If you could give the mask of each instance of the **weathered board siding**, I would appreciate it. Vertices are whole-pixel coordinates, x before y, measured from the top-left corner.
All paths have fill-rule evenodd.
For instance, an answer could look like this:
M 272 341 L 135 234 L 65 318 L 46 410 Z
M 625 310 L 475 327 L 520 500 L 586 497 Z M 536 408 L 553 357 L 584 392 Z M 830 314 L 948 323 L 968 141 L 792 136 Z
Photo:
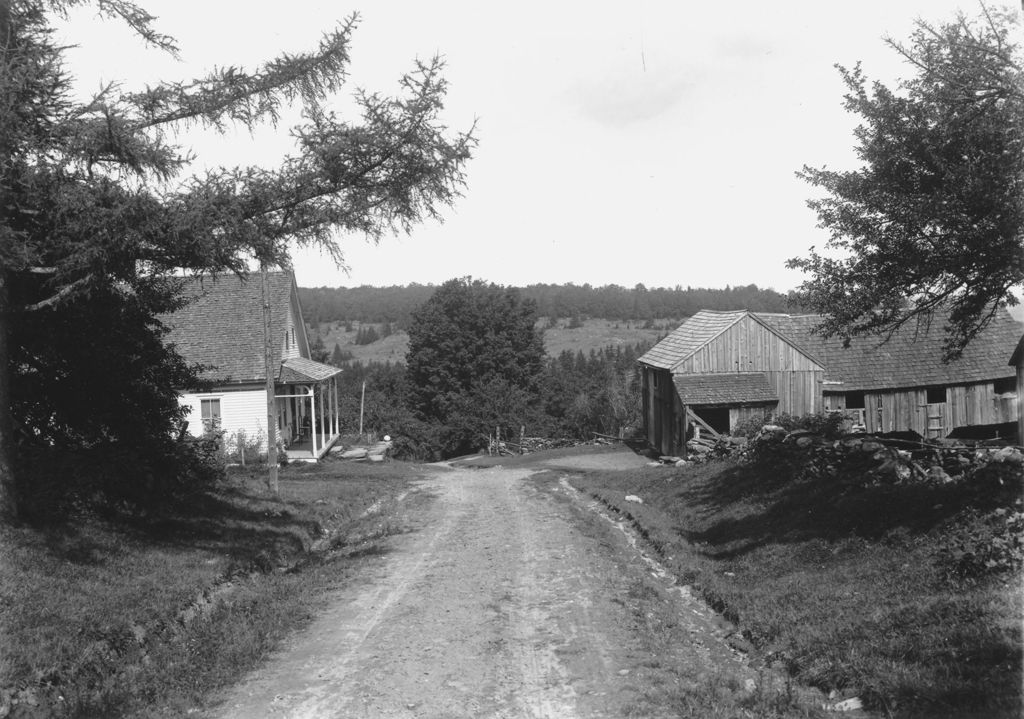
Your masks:
M 1017 394 L 1015 411 L 1018 424 L 1018 430 L 1017 443 L 1024 446 L 1024 353 L 1022 353 L 1016 368 L 1016 386 Z
M 775 413 L 776 409 L 774 406 L 762 406 L 752 406 L 730 407 L 729 412 L 729 417 L 730 429 L 732 430 L 741 424 L 752 419 L 763 419 L 770 416 Z
M 643 371 L 643 399 L 645 423 L 647 431 L 647 439 L 650 444 L 664 454 L 674 454 L 682 448 L 684 441 L 684 409 L 673 384 L 671 371 L 644 366 Z
M 866 432 L 878 432 L 912 430 L 926 437 L 944 437 L 956 427 L 1011 422 L 1018 419 L 1019 395 L 1000 395 L 995 393 L 993 381 L 945 387 L 945 402 L 928 402 L 928 388 L 868 391 L 864 393 L 864 417 Z M 826 393 L 823 407 L 828 411 L 845 409 L 845 393 Z
M 823 367 L 782 338 L 751 317 L 746 316 L 700 348 L 691 356 L 681 361 L 673 370 L 677 373 L 693 373 L 697 374 L 727 372 L 772 371 L 776 372 L 791 371 L 823 371 Z
M 824 378 L 824 372 L 820 370 L 813 371 L 770 371 L 765 373 L 771 385 L 775 388 L 779 398 L 777 412 L 796 416 L 800 416 L 811 413 L 818 413 L 823 411 L 822 385 Z

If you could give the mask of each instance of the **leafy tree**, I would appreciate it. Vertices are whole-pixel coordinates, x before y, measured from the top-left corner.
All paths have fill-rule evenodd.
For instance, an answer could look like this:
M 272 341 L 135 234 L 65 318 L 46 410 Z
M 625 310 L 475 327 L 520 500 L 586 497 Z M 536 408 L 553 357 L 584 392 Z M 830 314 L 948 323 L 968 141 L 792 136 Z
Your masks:
M 928 322 L 934 316 L 946 321 L 946 358 L 956 357 L 1002 306 L 1017 304 L 1011 290 L 1024 284 L 1024 75 L 1018 46 L 1010 39 L 1015 18 L 983 7 L 983 17 L 971 21 L 962 15 L 953 23 L 936 26 L 920 21 L 906 45 L 888 38 L 887 43 L 908 61 L 917 73 L 893 90 L 878 82 L 869 84 L 859 64 L 851 70 L 839 68 L 848 89 L 844 106 L 864 120 L 856 130 L 857 154 L 864 164 L 851 172 L 805 167 L 798 175 L 827 194 L 808 203 L 830 234 L 828 256 L 811 250 L 809 257 L 791 259 L 788 265 L 811 273 L 798 292 L 798 302 L 824 314 L 823 333 L 843 337 L 891 331 L 914 317 Z
M 480 436 L 486 436 L 490 424 L 498 421 L 516 425 L 528 423 L 525 412 L 535 404 L 544 354 L 541 336 L 534 328 L 537 317 L 534 303 L 520 299 L 518 291 L 463 277 L 445 282 L 415 314 L 410 328 L 407 368 L 411 406 L 421 420 L 443 428 L 443 451 L 448 455 L 477 448 Z
M 31 489 L 28 482 L 16 482 L 16 471 L 34 451 L 54 447 L 132 447 L 142 431 L 151 444 L 168 443 L 180 413 L 172 407 L 173 383 L 187 382 L 178 358 L 158 342 L 163 331 L 157 316 L 175 306 L 179 283 L 167 278 L 182 268 L 193 273 L 224 271 L 246 274 L 250 257 L 265 266 L 288 265 L 290 243 L 319 247 L 341 262 L 339 231 L 362 233 L 374 241 L 387 232 L 407 229 L 454 201 L 464 183 L 463 169 L 475 142 L 472 133 L 453 134 L 438 120 L 446 90 L 440 59 L 419 63 L 401 82 L 402 93 L 396 99 L 360 90 L 355 93 L 362 117 L 352 122 L 337 117 L 329 101 L 344 84 L 355 17 L 327 32 L 313 52 L 285 54 L 253 70 L 227 66 L 190 81 L 154 84 L 136 93 L 108 85 L 86 103 L 73 101 L 61 47 L 52 38 L 51 19 L 79 2 L 71 0 L 0 0 L 0 289 L 0 515 L 15 517 L 17 491 Z M 301 105 L 304 121 L 292 130 L 297 150 L 277 167 L 217 168 L 188 178 L 190 152 L 179 144 L 179 131 L 198 125 L 222 131 L 276 121 L 287 104 Z M 115 403 L 132 417 L 132 387 L 142 382 L 156 411 L 146 424 L 117 421 L 117 411 L 90 412 L 88 398 L 62 396 L 66 387 L 79 382 L 96 398 L 112 385 L 123 390 L 101 401 Z M 155 29 L 153 17 L 127 0 L 95 0 L 99 14 L 122 20 L 156 50 L 177 54 L 174 40 Z M 91 374 L 84 366 L 127 351 L 133 355 L 114 372 Z M 61 345 L 67 356 L 54 357 L 63 327 L 80 320 L 82 345 Z M 100 387 L 88 384 L 95 375 L 106 381 Z

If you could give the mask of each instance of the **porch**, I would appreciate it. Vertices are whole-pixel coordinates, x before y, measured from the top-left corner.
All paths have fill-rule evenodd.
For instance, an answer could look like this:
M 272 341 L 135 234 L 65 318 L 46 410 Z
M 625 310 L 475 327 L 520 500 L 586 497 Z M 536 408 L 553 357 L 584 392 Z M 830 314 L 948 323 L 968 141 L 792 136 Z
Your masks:
M 303 358 L 291 358 L 283 361 L 275 395 L 278 411 L 278 427 L 285 446 L 284 451 L 289 461 L 317 462 L 326 454 L 340 437 L 340 426 L 338 416 L 338 395 L 337 378 L 342 370 Z

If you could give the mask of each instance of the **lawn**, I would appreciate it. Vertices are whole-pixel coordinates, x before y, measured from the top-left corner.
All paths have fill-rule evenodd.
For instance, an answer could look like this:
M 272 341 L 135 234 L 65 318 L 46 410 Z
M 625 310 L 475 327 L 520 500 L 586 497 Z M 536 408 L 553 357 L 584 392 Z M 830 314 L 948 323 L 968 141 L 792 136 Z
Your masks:
M 201 705 L 209 691 L 233 682 L 294 631 L 307 623 L 332 589 L 342 585 L 359 559 L 349 549 L 402 529 L 394 524 L 396 502 L 417 475 L 415 466 L 394 462 L 377 465 L 330 462 L 319 465 L 293 465 L 282 471 L 280 498 L 267 495 L 261 475 L 241 472 L 185 512 L 113 523 L 95 517 L 60 527 L 2 529 L 0 537 L 0 673 L 0 716 L 92 716 L 177 716 Z M 426 501 L 418 493 L 403 501 Z M 313 546 L 334 551 L 307 552 Z
M 675 573 L 741 629 L 757 649 L 759 660 L 783 669 L 800 682 L 843 697 L 859 697 L 866 706 L 888 717 L 1021 717 L 1022 588 L 1019 561 L 1008 571 L 993 548 L 1013 545 L 1019 557 L 1020 476 L 978 478 L 974 484 L 855 486 L 825 479 L 799 480 L 786 472 L 724 460 L 696 467 L 660 468 L 576 475 L 572 483 L 613 509 L 627 515 Z M 640 496 L 644 504 L 624 501 L 628 494 Z

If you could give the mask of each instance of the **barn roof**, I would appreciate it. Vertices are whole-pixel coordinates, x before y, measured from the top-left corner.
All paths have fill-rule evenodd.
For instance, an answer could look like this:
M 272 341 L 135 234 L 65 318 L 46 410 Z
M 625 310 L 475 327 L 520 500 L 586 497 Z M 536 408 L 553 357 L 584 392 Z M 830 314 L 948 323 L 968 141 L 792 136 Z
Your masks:
M 1015 366 L 1020 366 L 1024 365 L 1024 335 L 1022 335 L 1009 361 L 1009 365 Z
M 186 279 L 183 294 L 192 301 L 172 314 L 160 319 L 171 329 L 164 341 L 173 345 L 187 362 L 201 364 L 208 367 L 202 374 L 203 378 L 224 382 L 241 383 L 265 381 L 261 281 L 257 273 L 244 280 L 232 274 L 202 276 Z M 270 272 L 268 277 L 271 324 L 274 329 L 286 327 L 295 280 L 290 272 Z M 280 367 L 282 348 L 280 342 L 272 342 L 272 367 Z
M 775 402 L 779 399 L 777 393 L 771 386 L 765 373 L 679 374 L 673 375 L 673 383 L 682 402 L 688 405 L 744 404 L 749 403 L 753 404 Z
M 744 311 L 722 312 L 701 310 L 686 320 L 675 330 L 640 357 L 638 361 L 661 369 L 671 369 L 702 346 L 723 332 L 742 318 L 748 312 Z
M 812 331 L 822 321 L 819 315 L 760 314 L 763 320 L 822 358 L 826 370 L 825 381 L 837 383 L 825 388 L 834 391 L 851 391 L 970 383 L 1013 376 L 1006 359 L 1013 351 L 1021 335 L 1022 326 L 1004 309 L 992 321 L 967 347 L 960 358 L 944 364 L 942 360 L 945 319 L 937 316 L 928 324 L 907 323 L 886 342 L 883 337 L 859 337 L 852 339 L 849 347 L 844 347 L 841 338 L 824 338 Z
M 717 337 L 747 315 L 815 362 L 822 365 L 821 357 L 806 347 L 796 342 L 778 327 L 765 322 L 761 315 L 746 310 L 724 311 L 701 310 L 687 319 L 676 329 L 639 358 L 639 362 L 661 369 L 673 369 L 709 342 Z

